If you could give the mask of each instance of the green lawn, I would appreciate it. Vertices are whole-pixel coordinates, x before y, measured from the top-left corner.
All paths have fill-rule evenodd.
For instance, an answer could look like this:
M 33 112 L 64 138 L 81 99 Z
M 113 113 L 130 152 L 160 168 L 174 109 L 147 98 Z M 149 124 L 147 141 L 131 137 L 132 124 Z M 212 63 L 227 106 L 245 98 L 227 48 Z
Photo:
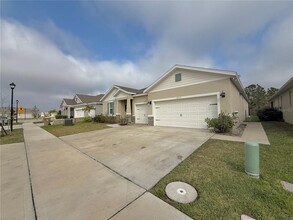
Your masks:
M 280 184 L 280 180 L 284 180 L 293 183 L 293 125 L 280 122 L 265 122 L 263 125 L 267 133 L 271 144 L 270 146 L 264 145 L 260 145 L 260 168 L 261 178 L 257 179 L 247 176 L 244 171 L 244 143 L 215 140 L 210 140 L 202 146 L 164 178 L 150 191 L 155 195 L 177 208 L 191 217 L 197 219 L 240 219 L 240 214 L 246 214 L 256 219 L 293 219 L 293 194 L 284 190 Z M 199 196 L 195 202 L 188 204 L 179 204 L 168 199 L 164 190 L 167 184 L 174 181 L 181 181 L 186 182 L 192 185 L 197 189 Z
M 91 131 L 104 129 L 107 128 L 108 128 L 108 126 L 102 123 L 88 122 L 77 122 L 79 123 L 75 123 L 73 126 L 55 125 L 50 125 L 42 126 L 42 128 L 49 132 L 58 137 L 63 136 L 74 134 Z
M 2 145 L 6 144 L 17 143 L 24 142 L 23 131 L 22 127 L 21 129 L 14 129 L 11 135 L 9 130 L 8 132 L 7 130 L 8 135 L 3 134 L 3 136 L 1 133 L 0 138 L 0 144 Z

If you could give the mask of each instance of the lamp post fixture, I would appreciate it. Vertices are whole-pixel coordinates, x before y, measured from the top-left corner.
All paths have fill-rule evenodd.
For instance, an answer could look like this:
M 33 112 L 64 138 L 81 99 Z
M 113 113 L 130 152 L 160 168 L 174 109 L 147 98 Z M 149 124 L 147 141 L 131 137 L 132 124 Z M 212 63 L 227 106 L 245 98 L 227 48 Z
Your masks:
M 11 84 L 10 82 L 11 94 L 11 133 L 13 130 L 13 91 L 16 86 L 14 82 L 12 82 Z
M 18 106 L 19 100 L 16 100 L 16 123 L 18 123 Z

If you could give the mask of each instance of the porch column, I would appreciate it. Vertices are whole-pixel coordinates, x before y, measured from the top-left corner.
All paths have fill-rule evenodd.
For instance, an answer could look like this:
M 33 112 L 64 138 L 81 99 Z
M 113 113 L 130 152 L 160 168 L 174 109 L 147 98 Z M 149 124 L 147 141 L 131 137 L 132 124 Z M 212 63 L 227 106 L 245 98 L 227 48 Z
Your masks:
M 70 118 L 70 116 L 71 108 L 69 107 L 67 107 L 67 117 Z
M 129 98 L 127 98 L 127 108 L 126 117 L 128 121 L 128 123 L 131 123 L 131 99 Z
M 127 99 L 127 110 L 126 115 L 131 115 L 131 101 L 130 100 L 132 99 L 128 98 Z

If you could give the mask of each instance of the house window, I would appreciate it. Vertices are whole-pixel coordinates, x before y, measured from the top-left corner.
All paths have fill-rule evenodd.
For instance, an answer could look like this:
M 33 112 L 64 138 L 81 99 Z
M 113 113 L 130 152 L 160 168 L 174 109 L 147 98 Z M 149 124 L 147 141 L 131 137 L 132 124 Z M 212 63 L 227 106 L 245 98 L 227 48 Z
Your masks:
M 280 96 L 280 109 L 282 109 L 282 96 Z
M 114 115 L 114 102 L 110 102 L 109 104 L 108 102 L 108 114 L 110 115 Z
M 176 75 L 175 73 L 175 82 L 181 81 L 181 73 L 177 73 Z
M 290 90 L 289 92 L 289 102 L 291 108 L 292 106 L 292 95 Z

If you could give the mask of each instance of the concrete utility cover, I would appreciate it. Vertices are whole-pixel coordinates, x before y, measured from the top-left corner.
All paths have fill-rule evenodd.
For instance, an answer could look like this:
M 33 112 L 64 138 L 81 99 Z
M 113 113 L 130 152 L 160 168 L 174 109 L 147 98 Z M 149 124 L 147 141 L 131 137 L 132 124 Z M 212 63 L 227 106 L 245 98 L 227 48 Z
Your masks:
M 285 181 L 281 181 L 281 183 L 284 189 L 290 192 L 293 192 L 293 184 Z
M 255 219 L 251 217 L 244 214 L 242 215 L 241 216 L 241 220 L 255 220 Z
M 192 202 L 196 199 L 198 194 L 194 187 L 186 183 L 178 181 L 179 182 L 173 182 L 168 184 L 165 189 L 167 196 L 171 199 L 177 202 L 182 203 L 188 203 Z

